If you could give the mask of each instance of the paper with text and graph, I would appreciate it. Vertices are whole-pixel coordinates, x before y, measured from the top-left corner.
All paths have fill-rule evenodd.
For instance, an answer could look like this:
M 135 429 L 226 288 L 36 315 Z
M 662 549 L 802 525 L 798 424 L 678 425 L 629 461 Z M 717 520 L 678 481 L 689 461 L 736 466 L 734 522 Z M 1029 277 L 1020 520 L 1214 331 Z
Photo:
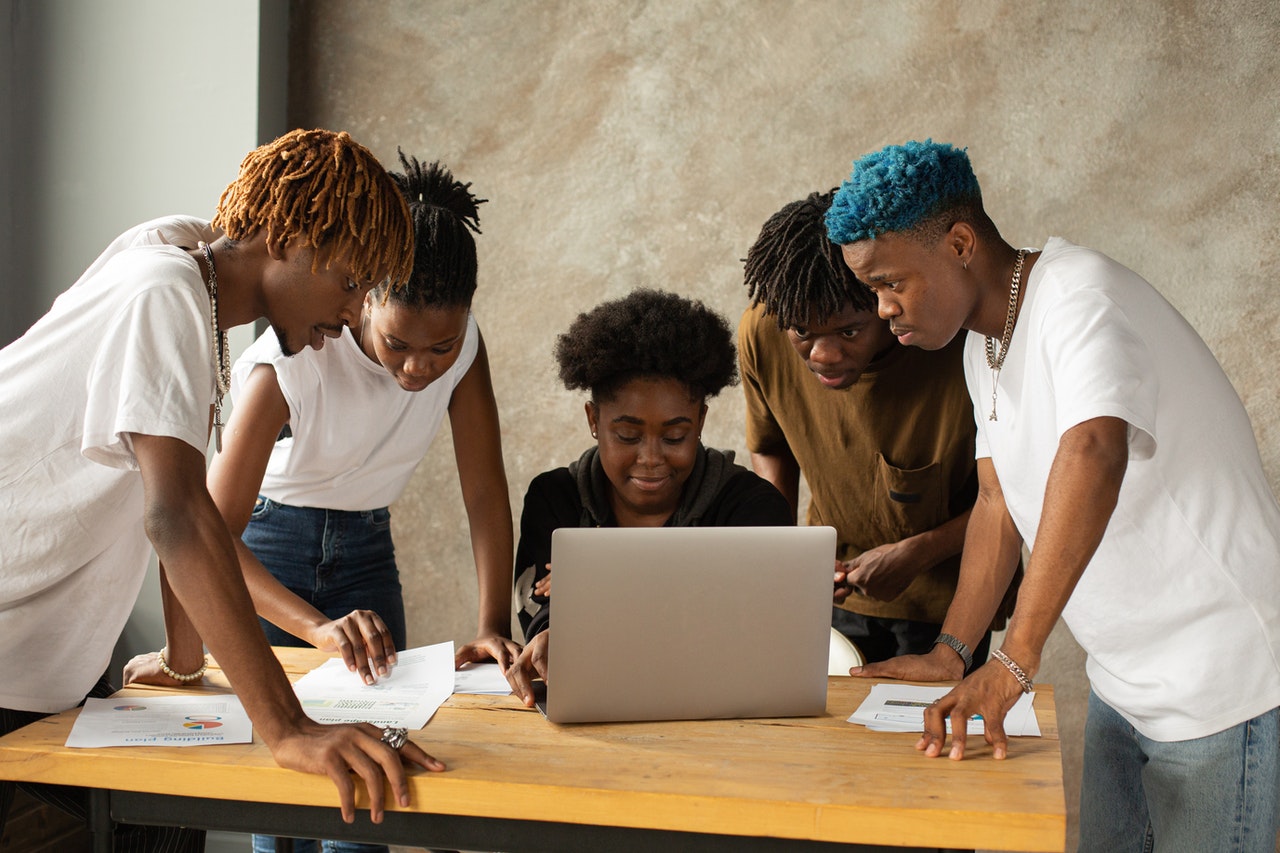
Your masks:
M 868 697 L 846 721 L 880 731 L 923 732 L 923 716 L 925 708 L 948 693 L 952 688 L 947 686 L 937 687 L 897 684 L 874 684 Z M 1023 694 L 1007 714 L 1004 723 L 1005 733 L 1010 736 L 1041 736 L 1033 705 L 1034 693 Z M 984 722 L 981 716 L 975 716 L 968 721 L 967 734 L 984 734 Z M 946 725 L 950 732 L 950 719 Z

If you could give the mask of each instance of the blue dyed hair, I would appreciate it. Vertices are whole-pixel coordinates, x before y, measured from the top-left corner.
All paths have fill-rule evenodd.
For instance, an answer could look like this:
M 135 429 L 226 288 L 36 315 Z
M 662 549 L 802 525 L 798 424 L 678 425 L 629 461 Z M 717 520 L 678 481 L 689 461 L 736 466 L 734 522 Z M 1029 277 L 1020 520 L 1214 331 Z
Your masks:
M 829 238 L 834 243 L 843 245 L 874 238 L 883 233 L 917 232 L 939 213 L 957 207 L 976 208 L 981 212 L 981 191 L 965 150 L 929 139 L 923 142 L 910 141 L 902 145 L 888 146 L 854 162 L 851 175 L 840 187 L 825 218 Z

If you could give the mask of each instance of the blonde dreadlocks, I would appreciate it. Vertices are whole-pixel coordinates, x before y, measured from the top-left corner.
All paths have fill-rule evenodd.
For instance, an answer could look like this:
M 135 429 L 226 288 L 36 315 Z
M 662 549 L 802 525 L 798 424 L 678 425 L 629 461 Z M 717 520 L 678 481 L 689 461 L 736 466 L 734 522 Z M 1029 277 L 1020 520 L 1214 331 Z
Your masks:
M 413 262 L 413 233 L 407 205 L 396 185 L 371 153 L 346 133 L 318 130 L 294 130 L 249 153 L 241 163 L 239 175 L 222 194 L 213 222 L 231 241 L 243 240 L 264 229 L 267 244 L 279 250 L 292 241 L 315 250 L 313 272 L 338 260 L 349 264 L 354 279 L 378 282 L 387 276 L 398 287 L 410 278 Z

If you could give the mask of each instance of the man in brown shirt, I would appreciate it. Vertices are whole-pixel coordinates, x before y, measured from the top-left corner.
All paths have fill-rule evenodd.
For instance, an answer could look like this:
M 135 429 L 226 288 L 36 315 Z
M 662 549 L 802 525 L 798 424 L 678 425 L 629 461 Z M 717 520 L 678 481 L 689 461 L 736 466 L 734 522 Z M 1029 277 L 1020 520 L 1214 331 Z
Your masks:
M 827 238 L 823 217 L 832 195 L 816 193 L 786 206 L 767 221 L 747 257 L 745 279 L 752 302 L 739 323 L 739 358 L 747 406 L 746 440 L 756 472 L 774 484 L 798 510 L 800 475 L 809 486 L 808 524 L 833 526 L 839 534 L 832 625 L 856 644 L 870 663 L 903 654 L 923 654 L 940 642 L 952 647 L 967 664 L 986 659 L 989 633 L 975 650 L 941 632 L 941 624 L 954 594 L 965 527 L 977 492 L 973 413 L 962 370 L 962 339 L 936 352 L 900 345 L 876 312 L 876 298 L 851 273 Z

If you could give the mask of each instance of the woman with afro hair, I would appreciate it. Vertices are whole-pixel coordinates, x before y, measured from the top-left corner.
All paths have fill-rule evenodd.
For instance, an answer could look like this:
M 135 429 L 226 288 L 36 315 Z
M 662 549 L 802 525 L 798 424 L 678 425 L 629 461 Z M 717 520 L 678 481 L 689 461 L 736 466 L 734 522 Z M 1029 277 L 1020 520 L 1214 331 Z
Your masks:
M 532 678 L 546 676 L 551 583 L 550 551 L 552 531 L 561 527 L 785 526 L 794 522 L 787 501 L 772 485 L 733 461 L 733 453 L 705 447 L 700 441 L 708 400 L 736 380 L 736 353 L 726 320 L 702 304 L 667 292 L 641 289 L 582 314 L 557 341 L 555 351 L 560 377 L 568 389 L 589 391 L 584 413 L 594 443 L 572 464 L 539 474 L 531 483 L 524 500 L 516 562 L 519 617 L 528 645 L 506 673 L 514 691 L 528 705 L 534 704 Z

